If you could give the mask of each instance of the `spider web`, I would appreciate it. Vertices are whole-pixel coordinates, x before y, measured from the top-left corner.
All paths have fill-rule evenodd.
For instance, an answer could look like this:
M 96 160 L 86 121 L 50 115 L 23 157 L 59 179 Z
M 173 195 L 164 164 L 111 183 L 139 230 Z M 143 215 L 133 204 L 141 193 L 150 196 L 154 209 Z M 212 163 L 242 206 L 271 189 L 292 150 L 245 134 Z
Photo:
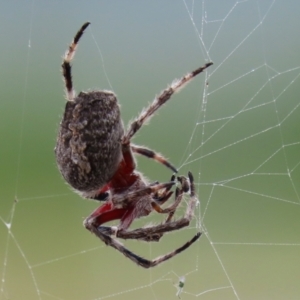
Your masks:
M 299 5 L 297 1 L 259 0 L 238 1 L 178 0 L 141 3 L 126 1 L 113 2 L 91 1 L 88 5 L 69 1 L 21 4 L 16 11 L 10 1 L 2 5 L 0 22 L 2 35 L 0 62 L 1 66 L 1 123 L 0 264 L 0 299 L 37 299 L 41 300 L 66 299 L 175 299 L 179 297 L 185 299 L 298 299 L 300 292 L 298 281 L 299 275 L 300 186 L 299 85 L 300 68 L 298 31 L 299 25 Z M 82 199 L 65 185 L 56 168 L 53 152 L 59 120 L 64 107 L 63 86 L 59 72 L 60 59 L 76 31 L 86 21 L 93 23 L 81 41 L 73 64 L 74 82 L 77 91 L 90 88 L 113 89 L 119 98 L 125 123 L 135 116 L 170 82 L 210 60 L 214 62 L 206 74 L 202 74 L 169 101 L 133 141 L 164 153 L 179 169 L 180 176 L 193 171 L 200 203 L 197 207 L 194 220 L 189 227 L 166 235 L 159 243 L 125 242 L 128 248 L 147 258 L 154 258 L 178 247 L 200 230 L 204 233 L 199 241 L 177 257 L 151 270 L 144 270 L 92 236 L 83 228 L 82 221 L 99 203 Z M 150 180 L 167 181 L 171 174 L 165 168 L 144 158 L 138 158 L 139 168 Z M 153 213 L 147 218 L 135 222 L 134 227 L 160 222 L 163 218 Z M 187 198 L 176 213 L 176 218 L 184 215 Z

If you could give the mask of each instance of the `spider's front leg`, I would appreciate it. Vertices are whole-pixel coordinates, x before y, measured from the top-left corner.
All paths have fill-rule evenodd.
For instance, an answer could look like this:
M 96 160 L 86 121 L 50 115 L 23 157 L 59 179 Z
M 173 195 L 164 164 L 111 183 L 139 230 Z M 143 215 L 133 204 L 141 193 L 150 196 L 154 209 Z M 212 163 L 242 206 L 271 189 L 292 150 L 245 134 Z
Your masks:
M 159 191 L 163 189 L 168 190 L 175 184 L 175 181 L 172 181 L 164 183 L 159 183 L 152 185 L 150 185 L 146 186 L 134 191 L 131 191 L 125 194 L 120 194 L 114 195 L 113 200 L 112 200 L 115 207 L 126 207 L 131 206 L 131 204 L 137 201 L 142 197 L 145 196 L 149 196 L 153 194 L 155 194 Z M 166 197 L 164 191 L 161 197 L 164 198 Z
M 112 201 L 105 204 L 98 208 L 88 219 L 92 220 L 92 219 L 97 217 L 96 223 L 99 225 L 114 219 L 121 219 L 119 227 L 99 226 L 98 230 L 107 235 L 112 236 L 116 236 L 119 229 L 126 230 L 134 219 L 143 216 L 147 215 L 154 209 L 158 209 L 157 207 L 163 204 L 171 197 L 174 192 L 170 190 L 175 181 L 175 174 L 170 178 L 170 182 L 161 184 L 158 182 L 154 182 L 143 189 L 128 193 L 124 196 L 119 195 L 114 197 Z M 166 221 L 171 220 L 171 219 L 177 206 L 179 203 L 177 199 L 169 208 L 165 209 L 165 213 L 170 213 Z M 158 235 L 142 239 L 146 241 L 159 241 L 162 235 Z M 137 205 L 135 200 L 145 204 L 143 210 L 139 209 L 135 209 L 137 206 L 141 208 L 139 204 Z M 125 204 L 126 208 L 117 209 L 117 205 L 124 206 Z M 179 191 L 179 187 L 176 190 L 176 198 Z M 132 203 L 131 207 L 126 206 L 130 203 Z M 151 194 L 147 195 L 149 191 Z M 141 198 L 147 196 L 142 200 Z
M 101 227 L 101 225 L 107 222 L 119 219 L 121 220 L 121 226 L 123 229 L 127 229 L 135 218 L 141 217 L 147 215 L 151 212 L 151 205 L 149 204 L 144 206 L 142 211 L 136 210 L 134 203 L 142 197 L 146 196 L 146 197 L 152 194 L 156 194 L 159 190 L 163 189 L 167 191 L 176 183 L 173 181 L 163 183 L 158 183 L 140 188 L 140 189 L 127 192 L 128 193 L 114 195 L 112 200 L 106 202 L 98 208 L 84 221 L 84 225 L 90 232 L 92 227 L 99 228 Z M 107 234 L 110 227 L 104 227 L 107 228 L 106 233 Z M 115 233 L 111 231 L 110 235 Z
M 156 241 L 155 236 L 159 239 L 161 235 L 167 232 L 178 230 L 189 225 L 192 219 L 196 205 L 198 200 L 195 193 L 195 189 L 193 176 L 189 171 L 188 175 L 190 184 L 189 187 L 190 193 L 190 197 L 184 217 L 181 218 L 175 221 L 171 221 L 171 219 L 174 213 L 173 213 L 179 204 L 183 195 L 183 193 L 186 188 L 186 181 L 182 178 L 180 179 L 185 181 L 178 193 L 178 197 L 175 201 L 176 204 L 174 210 L 169 211 L 169 208 L 161 209 L 160 213 L 169 213 L 167 220 L 163 223 L 158 225 L 144 228 L 140 228 L 133 230 L 119 230 L 116 232 L 116 236 L 123 239 L 138 239 L 148 241 Z M 197 233 L 200 237 L 201 233 Z
M 97 218 L 87 218 L 85 224 L 86 228 L 100 238 L 103 242 L 121 252 L 125 256 L 137 264 L 145 268 L 153 267 L 171 258 L 185 250 L 201 237 L 201 232 L 196 233 L 192 238 L 180 247 L 162 256 L 160 256 L 152 260 L 148 260 L 135 254 L 126 248 L 118 241 L 109 235 L 115 233 L 118 237 L 126 239 L 142 239 L 146 240 L 152 235 L 160 235 L 166 232 L 177 230 L 185 226 L 188 226 L 192 218 L 197 200 L 195 193 L 195 189 L 193 181 L 193 177 L 191 173 L 189 173 L 190 189 L 190 200 L 184 217 L 176 221 L 166 222 L 163 224 L 147 228 L 143 228 L 130 231 L 124 230 L 115 230 L 113 233 L 113 228 L 109 227 L 98 226 L 94 221 Z M 99 208 L 106 206 L 113 205 L 108 202 Z M 181 190 L 185 189 L 183 184 Z M 101 214 L 104 215 L 104 209 Z M 180 192 L 177 197 L 178 199 Z
M 168 213 L 168 216 L 164 223 L 154 226 L 144 228 L 140 228 L 133 230 L 121 229 L 101 226 L 97 229 L 101 232 L 110 235 L 114 235 L 119 238 L 126 239 L 136 239 L 146 241 L 148 242 L 153 241 L 159 241 L 163 234 L 167 232 L 178 230 L 189 225 L 192 218 L 197 201 L 198 201 L 195 193 L 195 189 L 193 176 L 190 172 L 188 173 L 190 184 L 184 176 L 177 178 L 181 183 L 181 189 L 177 188 L 175 196 L 175 202 L 167 208 L 163 209 L 156 203 L 154 202 L 151 203 L 152 207 L 159 213 Z M 185 216 L 175 221 L 172 221 L 172 218 L 176 210 L 182 199 L 184 193 L 188 192 L 188 189 L 190 192 L 190 199 L 186 211 Z M 200 232 L 199 235 L 200 238 Z
M 133 220 L 137 216 L 134 212 L 134 206 L 130 208 L 115 208 L 112 202 L 108 201 L 100 207 L 95 211 L 85 220 L 84 225 L 89 231 L 93 233 L 102 241 L 106 244 L 114 248 L 130 259 L 134 262 L 143 267 L 146 268 L 152 267 L 172 257 L 173 254 L 163 260 L 159 257 L 155 260 L 151 261 L 143 258 L 135 254 L 126 248 L 119 242 L 115 239 L 110 236 L 117 232 L 115 228 L 99 226 L 103 223 L 113 220 L 117 219 L 121 219 L 121 224 L 125 227 L 123 228 L 128 228 Z M 161 189 L 168 191 L 175 182 L 168 182 L 170 183 L 161 184 L 157 183 L 146 187 L 143 189 L 129 193 L 122 199 L 121 203 L 126 203 L 126 201 L 134 201 L 135 197 L 139 197 L 138 198 L 146 193 L 155 194 Z M 178 253 L 184 250 L 189 245 L 185 245 L 179 249 L 177 249 Z

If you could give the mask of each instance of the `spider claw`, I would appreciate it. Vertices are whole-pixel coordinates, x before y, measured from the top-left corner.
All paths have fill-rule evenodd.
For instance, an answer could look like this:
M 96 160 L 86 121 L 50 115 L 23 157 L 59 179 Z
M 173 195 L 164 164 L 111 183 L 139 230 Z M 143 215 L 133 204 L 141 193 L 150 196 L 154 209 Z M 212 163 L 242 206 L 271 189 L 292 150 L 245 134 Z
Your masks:
M 210 66 L 213 65 L 213 62 L 209 62 L 207 63 L 203 66 L 202 66 L 195 70 L 191 72 L 193 76 L 193 77 L 197 75 L 202 72 Z
M 198 239 L 199 239 L 202 234 L 201 232 L 197 232 L 195 236 L 193 237 L 191 241 L 192 243 Z
M 90 22 L 86 22 L 86 24 L 85 22 L 77 33 L 74 38 L 74 42 L 76 45 L 83 34 L 84 30 L 90 25 Z
M 191 185 L 194 181 L 194 178 L 191 172 L 189 170 L 188 175 Z
M 194 182 L 194 178 L 191 172 L 188 172 L 188 175 L 190 183 L 190 194 L 192 197 L 195 196 L 195 189 Z

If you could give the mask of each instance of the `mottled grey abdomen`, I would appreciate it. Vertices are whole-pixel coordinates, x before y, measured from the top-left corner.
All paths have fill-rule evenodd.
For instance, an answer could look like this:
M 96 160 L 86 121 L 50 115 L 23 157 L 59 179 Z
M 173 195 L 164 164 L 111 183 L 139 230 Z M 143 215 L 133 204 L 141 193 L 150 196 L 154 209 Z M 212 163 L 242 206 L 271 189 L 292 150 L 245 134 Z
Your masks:
M 68 183 L 75 189 L 82 192 L 87 195 L 92 194 L 105 185 L 112 177 L 117 169 L 122 157 L 121 148 L 121 140 L 124 133 L 124 129 L 120 114 L 119 106 L 115 95 L 109 91 L 93 91 L 89 92 L 82 92 L 72 101 L 67 102 L 63 118 L 61 122 L 55 152 L 57 162 L 60 172 Z

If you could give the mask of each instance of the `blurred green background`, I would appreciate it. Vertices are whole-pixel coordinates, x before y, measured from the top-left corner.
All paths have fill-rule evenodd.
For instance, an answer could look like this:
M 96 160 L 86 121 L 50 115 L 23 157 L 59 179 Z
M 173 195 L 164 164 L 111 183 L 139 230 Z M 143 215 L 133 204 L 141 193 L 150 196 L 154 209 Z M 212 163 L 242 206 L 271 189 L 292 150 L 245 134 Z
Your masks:
M 198 0 L 140 1 L 70 1 L 1 1 L 0 18 L 0 86 L 1 90 L 0 113 L 1 146 L 0 151 L 0 299 L 146 299 L 176 299 L 176 286 L 180 276 L 186 277 L 181 299 L 300 299 L 300 217 L 300 180 L 299 80 L 300 68 L 299 49 L 299 1 L 202 1 Z M 186 175 L 190 169 L 194 174 L 201 203 L 189 228 L 169 234 L 158 243 L 126 242 L 126 246 L 143 256 L 154 258 L 176 248 L 194 235 L 199 226 L 204 233 L 199 242 L 177 257 L 151 270 L 143 270 L 111 248 L 105 246 L 82 227 L 82 222 L 99 203 L 82 199 L 64 183 L 57 169 L 53 151 L 58 127 L 65 103 L 60 68 L 62 57 L 77 30 L 86 21 L 93 23 L 83 36 L 73 63 L 73 79 L 77 92 L 91 88 L 113 89 L 118 96 L 126 124 L 162 90 L 175 79 L 210 60 L 215 62 L 206 75 L 202 74 L 172 99 L 134 139 L 135 143 L 145 145 L 162 153 Z M 167 169 L 144 158 L 138 158 L 139 168 L 150 180 L 166 181 L 171 175 Z M 161 221 L 161 217 L 154 214 L 145 219 L 136 221 L 134 227 Z M 178 210 L 177 219 L 185 212 L 184 203 Z

